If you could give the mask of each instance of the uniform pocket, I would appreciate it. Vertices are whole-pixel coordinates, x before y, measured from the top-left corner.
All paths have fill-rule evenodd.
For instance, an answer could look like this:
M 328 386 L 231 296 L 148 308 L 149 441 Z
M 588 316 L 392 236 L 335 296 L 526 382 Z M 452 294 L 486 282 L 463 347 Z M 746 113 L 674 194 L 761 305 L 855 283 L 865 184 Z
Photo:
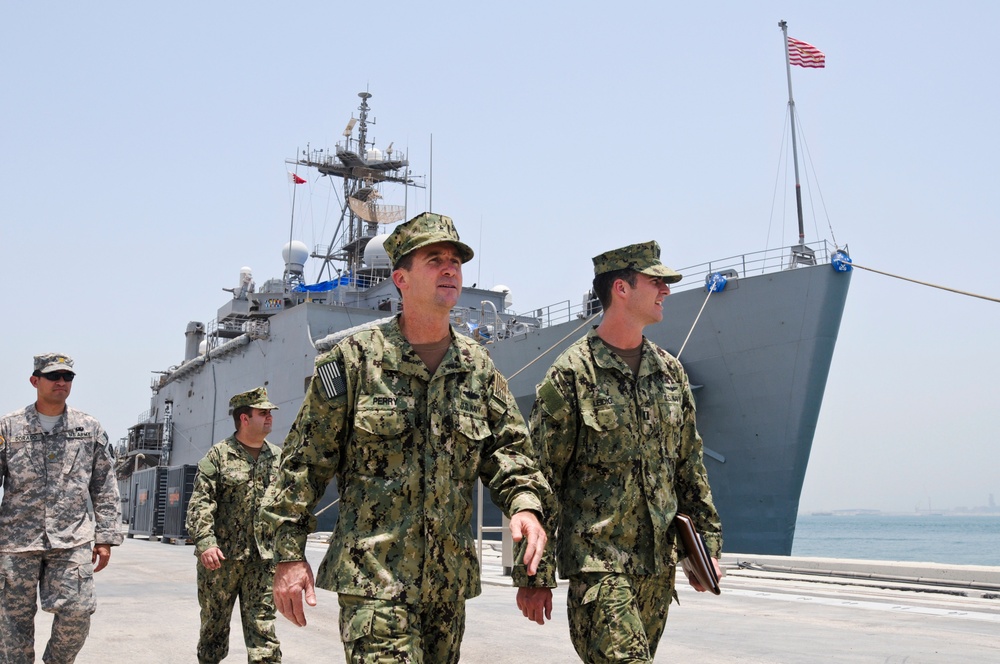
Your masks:
M 604 405 L 597 407 L 581 402 L 581 418 L 585 427 L 585 437 L 581 444 L 582 452 L 580 457 L 583 463 L 622 463 L 629 460 L 628 446 L 623 445 L 623 436 L 627 436 L 627 428 L 620 425 L 619 416 L 613 405 Z
M 42 609 L 47 612 L 92 613 L 96 610 L 96 597 L 94 592 L 93 567 L 91 563 L 71 564 L 64 567 L 66 561 L 58 561 L 57 565 L 50 563 L 44 573 L 39 586 L 39 593 Z
M 483 442 L 492 435 L 488 422 L 484 417 L 461 412 L 455 416 L 455 426 L 452 432 L 453 478 L 470 481 L 476 478 L 481 459 Z
M 345 605 L 342 601 L 339 619 L 342 643 L 352 643 L 371 634 L 374 610 L 370 605 Z
M 672 389 L 668 388 L 664 399 L 656 405 L 657 420 L 656 424 L 657 430 L 653 435 L 662 442 L 665 456 L 672 461 L 676 459 L 679 453 L 680 435 L 683 423 L 683 411 L 678 390 L 675 385 Z
M 404 444 L 410 434 L 410 427 L 405 414 L 395 410 L 359 407 L 355 414 L 354 423 L 355 443 L 348 458 L 358 474 L 373 477 L 396 478 L 400 475 L 405 465 L 405 449 Z

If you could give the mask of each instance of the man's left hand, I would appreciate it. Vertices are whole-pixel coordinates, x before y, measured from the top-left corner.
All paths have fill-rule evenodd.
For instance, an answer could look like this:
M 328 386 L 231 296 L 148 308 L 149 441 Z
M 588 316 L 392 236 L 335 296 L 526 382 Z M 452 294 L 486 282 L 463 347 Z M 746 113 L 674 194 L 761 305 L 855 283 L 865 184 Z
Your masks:
M 682 564 L 690 585 L 698 592 L 706 592 L 708 589 L 701 586 L 694 575 L 687 572 L 686 565 L 686 559 Z M 715 558 L 710 558 L 714 567 L 717 578 L 721 581 L 724 575 L 724 573 L 719 563 L 719 560 Z
M 527 541 L 523 561 L 527 568 L 527 576 L 535 576 L 547 541 L 547 536 L 535 513 L 528 510 L 518 512 L 510 519 L 509 528 L 514 542 L 519 542 L 526 537 Z
M 105 568 L 109 562 L 111 555 L 111 546 L 108 544 L 95 544 L 93 548 L 92 558 L 92 562 L 94 565 L 94 573 L 98 572 Z

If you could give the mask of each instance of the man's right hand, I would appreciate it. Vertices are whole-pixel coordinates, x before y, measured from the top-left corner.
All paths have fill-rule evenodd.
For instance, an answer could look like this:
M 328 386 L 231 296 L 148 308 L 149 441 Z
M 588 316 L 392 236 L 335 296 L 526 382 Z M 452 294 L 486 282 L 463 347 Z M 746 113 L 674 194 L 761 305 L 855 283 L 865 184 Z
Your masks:
M 223 561 L 226 559 L 219 547 L 213 546 L 200 554 L 200 561 L 208 570 L 216 570 L 220 568 Z
M 540 625 L 544 625 L 546 619 L 551 620 L 553 601 L 552 588 L 536 587 L 520 587 L 517 592 L 516 601 L 518 607 L 524 616 Z
M 305 603 L 312 607 L 317 605 L 313 573 L 307 561 L 278 562 L 274 576 L 273 593 L 276 608 L 284 617 L 298 626 L 304 627 L 307 623 L 303 603 L 303 592 L 305 597 Z

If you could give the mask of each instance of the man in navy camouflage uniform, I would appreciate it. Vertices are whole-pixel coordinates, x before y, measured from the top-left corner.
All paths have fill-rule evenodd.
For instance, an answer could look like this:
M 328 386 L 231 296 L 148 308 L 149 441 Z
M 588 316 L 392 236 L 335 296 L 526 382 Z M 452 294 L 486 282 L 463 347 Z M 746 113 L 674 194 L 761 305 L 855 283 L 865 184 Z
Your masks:
M 281 662 L 281 652 L 274 625 L 275 609 L 271 589 L 274 566 L 269 554 L 261 555 L 255 518 L 264 495 L 276 476 L 280 450 L 264 438 L 272 429 L 272 411 L 278 408 L 270 402 L 264 386 L 232 396 L 229 403 L 236 429 L 233 435 L 213 446 L 199 463 L 187 516 L 188 533 L 195 543 L 198 595 L 201 608 L 201 629 L 197 652 L 199 664 L 216 664 L 228 655 L 231 617 L 235 601 L 239 597 L 242 626 L 249 662 Z
M 543 470 L 553 490 L 553 504 L 546 503 L 546 529 L 555 538 L 554 557 L 547 553 L 534 579 L 525 577 L 523 569 L 514 569 L 515 576 L 531 586 L 518 589 L 518 604 L 525 616 L 541 625 L 551 614 L 556 565 L 560 576 L 569 579 L 568 614 L 572 643 L 584 662 L 652 662 L 672 598 L 678 553 L 673 519 L 678 510 L 691 516 L 706 542 L 717 571 L 722 542 L 720 521 L 712 500 L 695 421 L 695 406 L 688 378 L 679 361 L 644 337 L 642 329 L 663 319 L 662 302 L 681 275 L 661 263 L 658 243 L 648 242 L 610 251 L 594 258 L 594 289 L 605 311 L 600 324 L 558 357 L 538 387 L 530 421 L 531 435 L 541 455 Z
M 402 296 L 403 312 L 392 320 L 354 334 L 317 359 L 315 373 L 283 450 L 279 477 L 260 515 L 273 533 L 277 569 L 273 590 L 278 610 L 297 625 L 306 625 L 303 603 L 316 605 L 312 572 L 304 557 L 306 537 L 316 526 L 311 512 L 334 476 L 341 495 L 339 519 L 314 585 L 339 592 L 341 634 L 348 662 L 404 662 L 434 664 L 458 662 L 465 621 L 465 601 L 481 593 L 480 574 L 470 526 L 473 486 L 478 476 L 488 485 L 494 502 L 509 516 L 513 539 L 525 541 L 526 574 L 534 574 L 546 540 L 538 518 L 548 488 L 536 466 L 526 427 L 502 375 L 497 371 L 484 348 L 451 329 L 449 316 L 462 290 L 462 264 L 472 259 L 473 250 L 461 242 L 450 218 L 426 212 L 397 227 L 383 245 L 394 264 L 392 280 Z
M 42 609 L 54 614 L 50 638 L 42 659 L 48 664 L 67 664 L 74 661 L 89 633 L 91 615 L 96 609 L 93 574 L 108 565 L 112 547 L 122 543 L 120 501 L 107 434 L 95 418 L 65 405 L 76 375 L 73 360 L 64 354 L 50 353 L 34 356 L 34 370 L 29 380 L 38 393 L 35 403 L 0 418 L 0 484 L 5 490 L 0 507 L 0 662 L 7 664 L 34 664 L 34 619 L 37 609 L 36 596 L 40 597 Z M 88 510 L 88 497 L 94 510 Z

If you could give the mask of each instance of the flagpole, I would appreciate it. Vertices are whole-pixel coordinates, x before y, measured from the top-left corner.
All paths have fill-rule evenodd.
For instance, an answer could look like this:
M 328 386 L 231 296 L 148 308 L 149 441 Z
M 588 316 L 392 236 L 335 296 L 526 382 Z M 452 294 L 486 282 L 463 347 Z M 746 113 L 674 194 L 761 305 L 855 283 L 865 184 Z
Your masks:
M 804 228 L 801 191 L 797 153 L 797 141 L 795 125 L 795 105 L 792 92 L 790 57 L 788 44 L 787 25 L 786 21 L 782 20 L 778 24 L 782 31 L 786 61 L 786 69 L 788 92 L 788 102 L 790 121 L 793 156 L 798 227 L 799 235 L 799 245 L 804 244 Z
M 291 211 L 288 248 L 290 253 L 293 239 L 294 222 L 294 218 L 296 199 L 298 184 L 293 176 L 292 180 L 293 190 L 292 210 Z M 285 287 L 287 290 L 288 285 L 286 280 Z M 297 172 L 297 165 L 296 170 Z

